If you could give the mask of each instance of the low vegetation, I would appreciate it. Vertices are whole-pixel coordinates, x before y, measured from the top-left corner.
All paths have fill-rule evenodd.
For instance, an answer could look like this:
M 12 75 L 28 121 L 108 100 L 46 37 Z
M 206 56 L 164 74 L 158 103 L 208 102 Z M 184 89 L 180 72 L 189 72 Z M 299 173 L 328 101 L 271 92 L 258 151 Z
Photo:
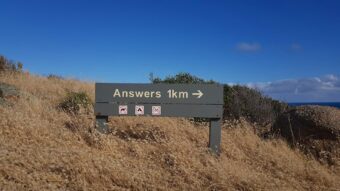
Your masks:
M 75 106 L 85 102 L 87 106 L 94 97 L 94 84 L 72 80 L 51 80 L 44 77 L 30 75 L 26 73 L 9 73 L 0 75 L 0 82 L 16 87 L 21 93 L 18 99 L 6 99 L 12 105 L 0 106 L 0 190 L 338 190 L 340 186 L 340 167 L 336 164 L 332 166 L 324 165 L 313 159 L 309 158 L 297 149 L 293 149 L 282 140 L 278 139 L 263 140 L 253 132 L 253 124 L 241 118 L 237 124 L 225 123 L 222 130 L 222 148 L 220 157 L 212 156 L 207 149 L 208 127 L 202 124 L 196 125 L 184 119 L 178 118 L 124 117 L 111 117 L 108 124 L 113 132 L 107 135 L 99 134 L 94 128 L 94 117 L 93 110 L 75 115 L 71 115 L 58 107 L 60 100 L 64 100 L 65 105 L 72 111 Z M 67 92 L 85 92 L 80 94 Z
M 47 78 L 51 80 L 60 80 L 64 79 L 62 76 L 54 74 L 51 74 L 47 75 Z
M 299 107 L 293 108 L 279 116 L 272 128 L 274 133 L 282 137 L 293 147 L 297 148 L 306 154 L 312 156 L 322 163 L 332 166 L 340 166 L 340 110 L 336 108 L 323 106 L 301 106 Z
M 85 93 L 87 92 L 74 92 L 70 91 L 69 93 L 68 91 L 66 96 L 58 106 L 61 109 L 69 113 L 76 114 L 80 113 L 82 111 L 88 111 L 93 105 L 93 104 L 90 97 Z
M 262 93 L 255 89 L 252 89 L 248 87 L 239 85 L 232 86 L 224 85 L 225 108 L 224 113 L 225 118 L 230 119 L 239 119 L 243 117 L 247 119 L 251 122 L 259 123 L 261 125 L 271 125 L 276 119 L 280 114 L 287 110 L 289 104 L 275 100 L 263 95 Z
M 0 73 L 3 72 L 22 72 L 23 68 L 23 64 L 20 62 L 16 62 L 8 59 L 4 56 L 0 55 Z

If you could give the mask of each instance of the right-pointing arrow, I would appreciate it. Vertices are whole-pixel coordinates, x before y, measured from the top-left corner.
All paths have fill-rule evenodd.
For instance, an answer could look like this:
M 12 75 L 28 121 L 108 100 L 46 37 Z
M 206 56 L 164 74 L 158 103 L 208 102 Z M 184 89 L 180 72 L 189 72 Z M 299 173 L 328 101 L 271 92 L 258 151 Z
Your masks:
M 204 94 L 199 90 L 196 91 L 198 92 L 192 93 L 193 96 L 197 96 L 197 98 L 201 98 Z

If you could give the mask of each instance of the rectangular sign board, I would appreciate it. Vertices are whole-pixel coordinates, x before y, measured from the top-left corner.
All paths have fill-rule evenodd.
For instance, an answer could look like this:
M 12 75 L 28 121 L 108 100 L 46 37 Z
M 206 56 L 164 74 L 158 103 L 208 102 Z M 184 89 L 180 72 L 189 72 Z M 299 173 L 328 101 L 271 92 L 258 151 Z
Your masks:
M 143 116 L 166 117 L 191 117 L 210 118 L 210 131 L 209 146 L 215 153 L 219 153 L 221 134 L 221 129 L 220 125 L 223 114 L 223 85 L 217 84 L 144 84 L 110 83 L 96 83 L 95 88 L 95 108 L 94 108 L 97 121 L 97 126 L 99 131 L 106 133 L 108 129 L 105 124 L 108 120 L 108 116 Z

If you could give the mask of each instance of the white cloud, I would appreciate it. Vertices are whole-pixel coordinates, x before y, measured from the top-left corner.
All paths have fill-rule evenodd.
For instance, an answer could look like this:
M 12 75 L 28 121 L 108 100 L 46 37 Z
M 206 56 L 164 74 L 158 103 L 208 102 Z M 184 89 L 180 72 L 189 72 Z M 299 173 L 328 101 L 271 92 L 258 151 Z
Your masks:
M 310 78 L 294 79 L 289 79 L 277 81 L 269 82 L 250 83 L 246 84 L 249 87 L 258 89 L 265 94 L 270 96 L 274 98 L 290 102 L 332 102 L 336 102 L 340 101 L 340 81 L 339 76 L 331 74 L 319 77 Z
M 295 43 L 291 44 L 291 50 L 295 51 L 299 51 L 302 50 L 302 46 L 298 43 Z
M 259 43 L 251 43 L 241 42 L 236 45 L 236 49 L 243 52 L 255 52 L 261 50 L 262 47 L 261 46 Z

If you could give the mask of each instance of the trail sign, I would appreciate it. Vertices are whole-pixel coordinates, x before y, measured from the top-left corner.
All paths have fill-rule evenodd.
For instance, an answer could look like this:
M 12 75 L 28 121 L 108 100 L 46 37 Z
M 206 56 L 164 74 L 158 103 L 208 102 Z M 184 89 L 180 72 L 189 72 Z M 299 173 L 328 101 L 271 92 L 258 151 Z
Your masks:
M 113 83 L 96 83 L 95 88 L 95 105 L 96 125 L 98 130 L 103 133 L 108 133 L 108 128 L 106 124 L 108 121 L 108 116 L 135 116 L 184 117 L 193 117 L 208 118 L 210 119 L 209 140 L 209 146 L 212 151 L 219 154 L 221 137 L 221 120 L 223 116 L 223 86 L 218 84 L 135 84 Z

